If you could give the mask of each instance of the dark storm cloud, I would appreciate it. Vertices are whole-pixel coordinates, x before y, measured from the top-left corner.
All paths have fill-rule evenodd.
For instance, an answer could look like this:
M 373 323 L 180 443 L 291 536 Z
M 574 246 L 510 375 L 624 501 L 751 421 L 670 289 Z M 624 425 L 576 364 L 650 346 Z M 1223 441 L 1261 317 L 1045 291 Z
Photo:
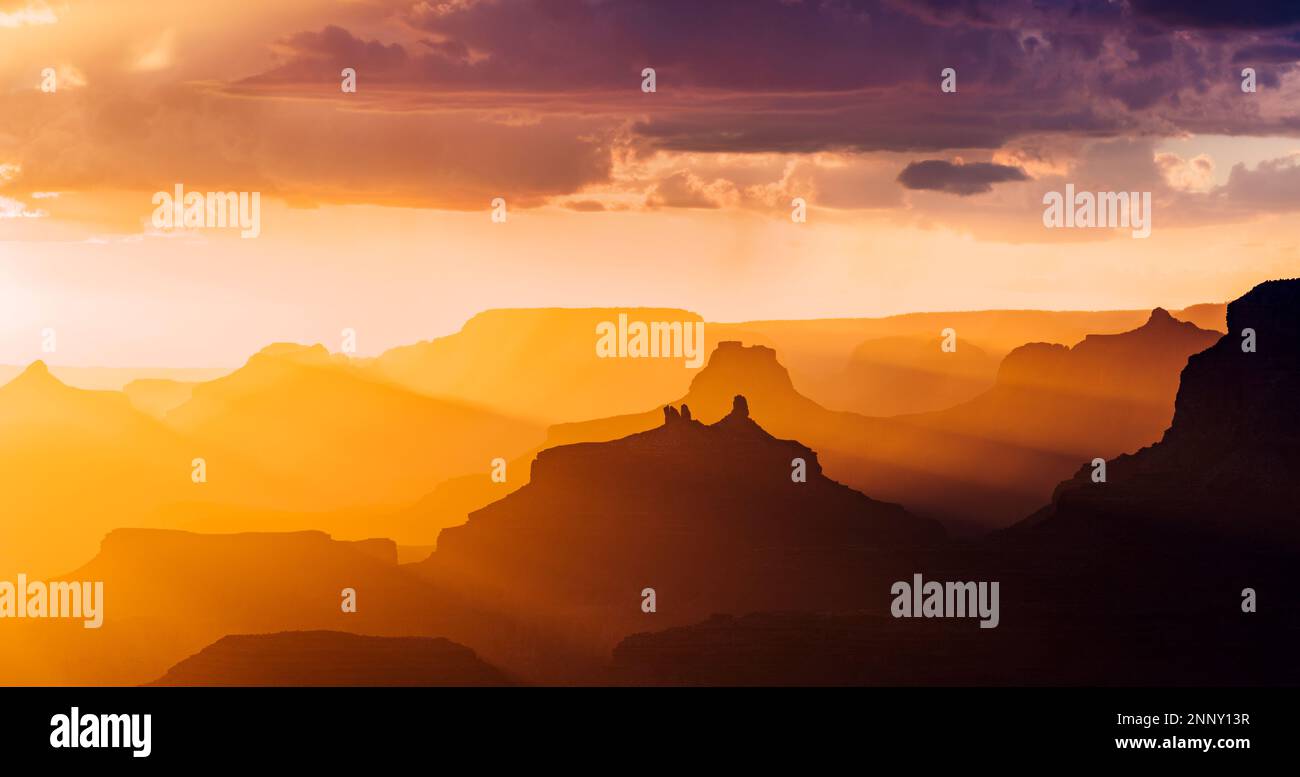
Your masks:
M 932 190 L 967 196 L 991 191 L 994 183 L 1029 180 L 1029 176 L 1019 167 L 980 162 L 966 164 L 949 162 L 942 160 L 926 160 L 908 164 L 896 179 L 906 188 L 916 190 Z
M 708 3 L 632 0 L 608 3 L 530 2 L 419 5 L 405 20 L 430 37 L 417 44 L 380 46 L 334 26 L 278 42 L 285 64 L 243 84 L 264 90 L 328 82 L 343 67 L 356 67 L 364 85 L 406 90 L 443 106 L 459 99 L 454 93 L 491 93 L 497 106 L 535 105 L 545 95 L 566 95 L 566 106 L 578 111 L 622 113 L 635 121 L 636 132 L 659 147 L 676 150 L 774 151 L 991 148 L 1018 134 L 1083 120 L 1072 131 L 1105 133 L 1120 130 L 1125 121 L 1096 112 L 1086 102 L 1068 98 L 1072 75 L 1055 49 L 1066 46 L 1091 57 L 1102 45 L 1096 32 L 1071 32 L 1068 40 L 1023 38 L 1018 29 L 989 26 L 990 12 L 965 12 L 982 20 L 980 25 L 936 26 L 917 13 L 882 3 L 712 0 Z M 958 69 L 959 95 L 940 95 L 940 72 L 948 66 Z M 657 70 L 658 93 L 640 93 L 641 69 L 649 65 Z
M 1289 0 L 1130 0 L 1130 4 L 1137 13 L 1172 27 L 1180 27 L 1210 29 L 1261 29 L 1283 27 L 1300 23 L 1300 4 Z
M 1300 44 L 1290 43 L 1275 43 L 1269 44 L 1248 46 L 1236 52 L 1233 58 L 1233 62 L 1238 64 L 1259 62 L 1272 63 L 1292 63 L 1300 61 Z
M 343 67 L 357 67 L 365 86 L 387 89 L 393 109 L 471 107 L 623 117 L 642 146 L 680 151 L 854 151 L 994 148 L 1036 132 L 1105 136 L 1209 130 L 1229 135 L 1291 132 L 1283 112 L 1254 109 L 1279 93 L 1262 93 L 1244 110 L 1239 87 L 1239 62 L 1269 63 L 1259 82 L 1272 89 L 1291 67 L 1300 2 L 1293 11 L 1259 4 L 1086 0 L 923 0 L 616 0 L 431 0 L 393 4 L 393 14 L 415 37 L 400 44 L 366 41 L 336 26 L 279 41 L 284 64 L 241 84 L 241 88 L 300 92 L 304 84 L 327 83 Z M 639 91 L 643 67 L 655 67 L 659 91 L 649 96 Z M 957 71 L 957 94 L 940 93 L 940 72 L 949 66 Z

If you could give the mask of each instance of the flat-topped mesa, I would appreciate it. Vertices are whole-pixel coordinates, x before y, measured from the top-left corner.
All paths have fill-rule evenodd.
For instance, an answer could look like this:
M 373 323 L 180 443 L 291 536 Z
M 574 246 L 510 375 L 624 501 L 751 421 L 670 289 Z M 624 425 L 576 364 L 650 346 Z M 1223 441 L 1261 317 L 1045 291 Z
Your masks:
M 150 685 L 215 686 L 455 686 L 510 685 L 510 680 L 500 671 L 482 661 L 473 650 L 445 639 L 410 636 L 384 637 L 321 630 L 228 635 L 172 667 L 165 675 Z
M 819 411 L 814 403 L 797 391 L 789 373 L 772 348 L 759 345 L 747 346 L 735 341 L 723 341 L 716 346 L 704 368 L 698 372 L 692 381 L 687 395 L 696 418 L 711 421 L 722 418 L 734 409 L 734 396 L 740 394 L 762 411 L 756 417 L 770 424 L 775 418 Z
M 728 375 L 739 371 L 748 376 L 756 376 L 775 381 L 776 383 L 792 385 L 787 370 L 780 364 L 775 349 L 761 345 L 747 346 L 739 341 L 723 341 L 718 343 L 711 355 L 706 366 L 712 373 Z M 702 373 L 695 380 L 701 379 Z
M 372 634 L 416 634 L 456 608 L 423 582 L 414 579 L 399 567 L 396 544 L 386 538 L 342 542 L 316 530 L 268 533 L 204 534 L 168 529 L 116 529 L 104 537 L 99 553 L 84 565 L 56 579 L 104 581 L 106 627 L 134 628 L 140 618 L 157 618 L 164 629 L 183 627 L 208 642 L 230 633 L 263 633 L 269 629 L 339 628 Z M 351 588 L 359 605 L 353 610 L 345 610 L 345 588 Z
M 306 366 L 316 366 L 327 365 L 335 360 L 324 345 L 318 343 L 310 345 L 284 342 L 270 344 L 263 348 L 250 358 L 249 365 L 271 361 L 275 361 Z
M 387 538 L 373 538 L 358 540 L 338 540 L 319 530 L 276 532 L 244 532 L 224 534 L 207 534 L 181 530 L 144 528 L 117 528 L 107 533 L 102 540 L 97 562 L 159 558 L 181 558 L 198 554 L 228 553 L 237 556 L 270 553 L 318 554 L 351 550 L 395 568 L 398 562 L 396 542 Z
M 691 393 L 706 392 L 718 385 L 749 386 L 761 387 L 769 391 L 794 391 L 793 383 L 786 369 L 778 360 L 776 350 L 762 345 L 747 346 L 738 341 L 722 341 L 717 344 L 704 369 L 696 375 L 691 384 Z

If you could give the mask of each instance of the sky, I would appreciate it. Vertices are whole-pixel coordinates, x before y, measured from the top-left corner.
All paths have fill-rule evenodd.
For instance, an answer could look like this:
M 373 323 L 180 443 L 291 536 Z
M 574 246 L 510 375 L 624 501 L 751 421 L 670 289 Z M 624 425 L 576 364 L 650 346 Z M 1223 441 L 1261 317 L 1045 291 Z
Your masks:
M 1048 2 L 952 0 L 425 0 L 279 1 L 0 0 L 0 363 L 123 366 L 236 366 L 271 341 L 321 342 L 336 351 L 343 329 L 353 329 L 360 355 L 448 333 L 482 310 L 505 307 L 642 305 L 686 308 L 715 321 L 881 315 L 924 310 L 1172 308 L 1231 299 L 1264 279 L 1300 276 L 1300 4 L 1163 0 Z M 1047 229 L 1042 197 L 1069 184 L 1079 191 L 1151 192 L 1153 229 L 1145 240 L 1124 229 Z M 153 224 L 154 193 L 186 191 L 259 192 L 262 230 L 250 240 L 229 229 L 164 229 Z M 341 90 L 343 68 L 356 70 L 356 92 Z M 806 221 L 791 220 L 795 197 L 807 203 Z M 1255 71 L 1255 91 L 1243 91 L 1243 68 Z M 496 198 L 505 200 L 505 222 L 491 218 Z M 655 91 L 644 91 L 644 68 L 654 68 Z M 954 70 L 956 91 L 942 89 L 946 68 Z

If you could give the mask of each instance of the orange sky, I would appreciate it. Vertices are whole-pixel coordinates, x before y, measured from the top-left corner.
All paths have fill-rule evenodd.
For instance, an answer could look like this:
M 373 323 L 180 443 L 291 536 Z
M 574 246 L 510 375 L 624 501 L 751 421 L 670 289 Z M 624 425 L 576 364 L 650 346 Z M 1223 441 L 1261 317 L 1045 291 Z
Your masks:
M 688 308 L 714 320 L 880 315 L 906 311 L 999 308 L 1171 308 L 1232 298 L 1263 279 L 1300 275 L 1298 76 L 1267 44 L 1274 29 L 1232 30 L 1227 37 L 1209 28 L 1180 29 L 1127 13 L 1075 24 L 1098 48 L 1079 60 L 1050 18 L 938 20 L 884 5 L 839 20 L 810 5 L 746 5 L 755 22 L 696 18 L 668 3 L 652 7 L 662 25 L 624 17 L 639 5 L 454 2 L 106 2 L 0 1 L 0 363 L 162 366 L 235 365 L 272 340 L 338 344 L 341 329 L 354 328 L 362 355 L 456 330 L 472 314 L 492 307 L 646 305 Z M 161 234 L 150 223 L 152 194 L 180 183 L 190 190 L 262 192 L 261 236 L 247 241 L 224 229 Z M 1152 191 L 1155 205 L 1151 238 L 1136 241 L 1124 230 L 1046 230 L 1041 196 L 1069 182 L 1084 190 Z M 904 186 L 899 173 L 923 159 L 949 162 L 953 181 Z M 826 66 L 768 32 L 763 13 L 782 14 L 792 36 L 825 51 Z M 844 26 L 913 44 L 895 54 L 839 34 Z M 1015 174 L 960 191 L 975 162 Z M 1246 62 L 1260 65 L 1261 90 L 1244 96 L 1235 73 Z M 960 75 L 957 94 L 940 94 L 937 65 L 952 59 Z M 339 92 L 340 65 L 358 69 L 358 93 Z M 641 65 L 658 66 L 658 91 L 641 92 Z M 806 224 L 789 219 L 793 196 L 810 203 Z M 490 221 L 492 198 L 507 199 L 507 223 Z M 40 353 L 45 328 L 58 332 L 57 354 Z M 59 74 L 56 93 L 40 90 L 45 67 Z M 712 21 L 729 34 L 696 41 Z

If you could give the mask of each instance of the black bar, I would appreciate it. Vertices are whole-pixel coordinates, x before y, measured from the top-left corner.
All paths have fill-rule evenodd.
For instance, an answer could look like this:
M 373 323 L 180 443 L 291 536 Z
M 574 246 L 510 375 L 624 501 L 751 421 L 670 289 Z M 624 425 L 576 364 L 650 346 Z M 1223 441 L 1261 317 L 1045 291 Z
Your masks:
M 636 761 L 691 759 L 696 754 L 741 762 L 800 757 L 827 766 L 839 760 L 882 769 L 891 755 L 901 763 L 1005 766 L 1017 764 L 1061 767 L 1080 762 L 1183 764 L 1237 764 L 1292 756 L 1297 720 L 1292 689 L 900 688 L 818 689 L 620 688 L 483 688 L 461 689 L 338 688 L 13 688 L 5 690 L 0 723 L 4 755 L 30 757 L 40 764 L 93 763 L 195 765 L 272 763 L 327 764 L 374 759 L 449 768 L 452 759 L 485 766 L 515 759 L 525 765 L 559 764 L 605 751 Z M 76 706 L 81 714 L 151 714 L 150 755 L 136 758 L 131 748 L 53 748 L 51 718 Z M 1156 750 L 1120 749 L 1115 740 L 1153 740 Z M 1186 744 L 1190 739 L 1214 741 L 1209 751 Z

